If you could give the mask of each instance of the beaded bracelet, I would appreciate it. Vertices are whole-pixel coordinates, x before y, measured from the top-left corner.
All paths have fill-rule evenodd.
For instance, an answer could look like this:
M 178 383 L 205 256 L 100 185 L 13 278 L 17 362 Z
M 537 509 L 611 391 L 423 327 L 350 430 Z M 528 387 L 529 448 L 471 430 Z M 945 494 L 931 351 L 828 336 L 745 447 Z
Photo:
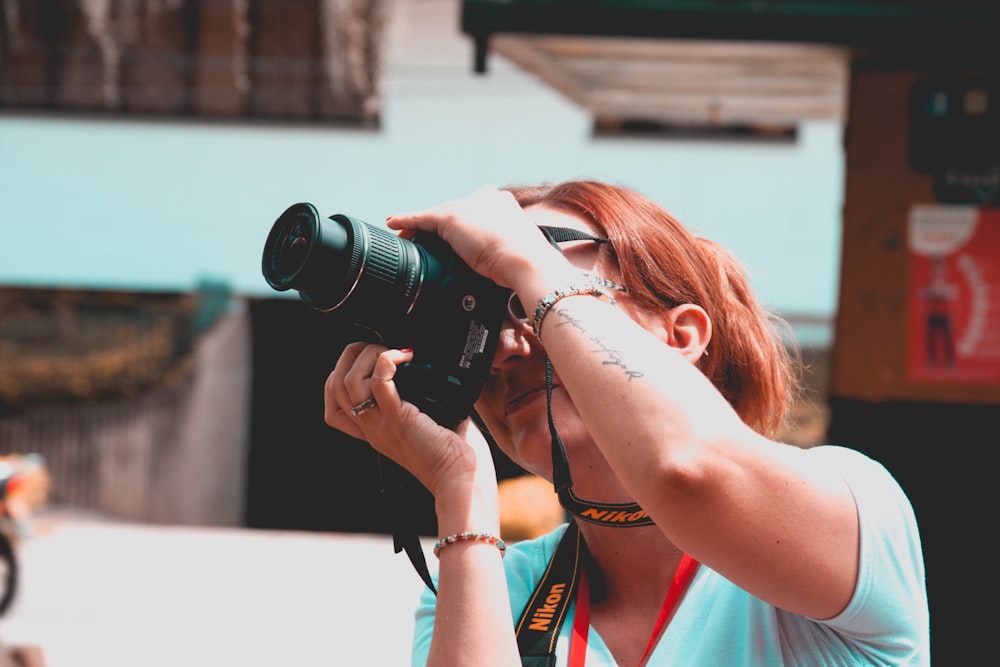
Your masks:
M 489 533 L 477 532 L 465 532 L 447 536 L 441 539 L 434 545 L 433 552 L 436 557 L 440 557 L 440 552 L 447 546 L 456 542 L 463 541 L 474 541 L 492 545 L 498 547 L 502 558 L 506 553 L 506 545 L 503 540 Z
M 571 296 L 582 295 L 602 296 L 607 298 L 609 303 L 615 305 L 615 298 L 607 289 L 612 289 L 625 291 L 623 287 L 602 277 L 587 273 L 582 273 L 582 283 L 571 285 L 565 288 L 556 289 L 539 300 L 532 321 L 532 329 L 536 338 L 541 342 L 541 329 L 544 318 L 561 299 Z

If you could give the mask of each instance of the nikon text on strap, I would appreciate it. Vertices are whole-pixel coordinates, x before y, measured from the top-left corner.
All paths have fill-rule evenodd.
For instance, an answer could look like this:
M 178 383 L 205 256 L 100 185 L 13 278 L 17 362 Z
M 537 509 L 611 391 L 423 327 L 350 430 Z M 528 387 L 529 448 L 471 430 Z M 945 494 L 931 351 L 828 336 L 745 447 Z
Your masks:
M 524 609 L 516 627 L 517 641 L 523 667 L 553 667 L 555 663 L 555 647 L 559 632 L 577 592 L 583 572 L 583 563 L 586 547 L 575 521 L 570 521 L 553 555 L 543 576 Z

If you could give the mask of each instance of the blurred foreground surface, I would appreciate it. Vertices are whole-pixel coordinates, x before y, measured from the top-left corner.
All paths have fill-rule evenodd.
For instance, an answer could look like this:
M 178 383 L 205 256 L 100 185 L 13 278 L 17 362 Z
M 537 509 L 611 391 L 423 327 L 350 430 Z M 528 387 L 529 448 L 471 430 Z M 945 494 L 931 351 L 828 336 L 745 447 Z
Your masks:
M 0 622 L 0 646 L 35 646 L 42 650 L 45 667 L 153 667 L 165 665 L 318 666 L 380 664 L 409 665 L 414 606 L 423 585 L 404 554 L 394 554 L 391 536 L 381 535 L 268 531 L 247 529 L 158 526 L 120 522 L 68 509 L 50 508 L 33 517 L 30 535 L 20 542 L 22 582 L 11 611 Z M 435 567 L 428 542 L 423 544 L 430 567 Z

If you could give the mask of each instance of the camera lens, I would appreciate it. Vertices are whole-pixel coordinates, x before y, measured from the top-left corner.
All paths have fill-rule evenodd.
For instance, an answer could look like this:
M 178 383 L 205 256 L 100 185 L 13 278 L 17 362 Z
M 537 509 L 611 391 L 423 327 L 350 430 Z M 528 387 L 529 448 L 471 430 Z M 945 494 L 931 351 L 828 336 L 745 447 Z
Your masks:
M 348 234 L 334 225 L 324 225 L 319 214 L 311 204 L 297 204 L 288 208 L 273 225 L 265 245 L 262 269 L 268 284 L 277 291 L 284 291 L 292 288 L 309 291 L 309 272 L 314 264 L 313 256 L 324 251 L 319 247 L 325 244 L 330 252 L 349 259 L 350 254 Z M 323 226 L 329 227 L 324 231 Z
M 294 288 L 308 304 L 381 334 L 399 329 L 414 307 L 422 287 L 427 280 L 440 280 L 443 269 L 422 247 L 388 231 L 342 214 L 323 219 L 312 204 L 300 203 L 289 207 L 274 224 L 266 242 L 262 262 L 263 274 L 269 285 L 279 292 Z

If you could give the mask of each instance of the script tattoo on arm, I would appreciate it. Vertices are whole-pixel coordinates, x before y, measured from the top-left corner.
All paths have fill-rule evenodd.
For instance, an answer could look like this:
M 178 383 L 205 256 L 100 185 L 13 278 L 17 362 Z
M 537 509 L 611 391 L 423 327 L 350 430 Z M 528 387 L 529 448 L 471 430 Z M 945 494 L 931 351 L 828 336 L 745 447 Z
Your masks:
M 606 359 L 601 363 L 604 365 L 616 366 L 622 369 L 626 377 L 630 380 L 643 377 L 644 373 L 629 368 L 626 363 L 622 352 L 613 348 L 609 347 L 601 336 L 593 336 L 589 339 L 597 345 L 595 352 L 603 354 Z M 557 327 L 568 325 L 583 333 L 587 333 L 582 323 L 576 319 L 566 310 L 556 310 L 556 314 L 560 317 L 561 321 L 556 324 Z

